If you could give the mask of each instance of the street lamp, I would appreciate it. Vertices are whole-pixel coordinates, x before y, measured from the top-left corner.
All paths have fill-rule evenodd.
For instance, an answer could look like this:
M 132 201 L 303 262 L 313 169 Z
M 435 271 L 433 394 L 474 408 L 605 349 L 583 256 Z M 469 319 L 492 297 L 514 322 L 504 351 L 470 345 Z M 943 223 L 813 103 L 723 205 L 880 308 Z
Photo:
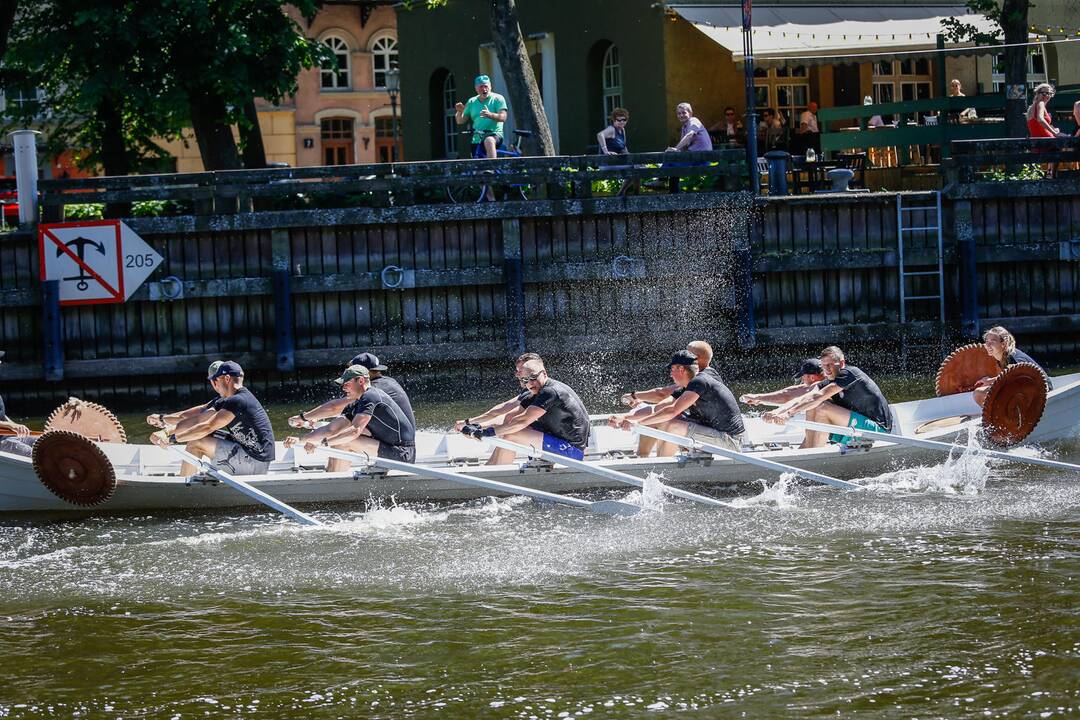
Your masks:
M 399 154 L 398 145 L 397 101 L 400 90 L 400 72 L 396 65 L 392 65 L 385 73 L 386 89 L 389 95 L 390 99 L 392 114 L 392 129 L 393 147 L 391 159 L 392 162 L 398 160 Z

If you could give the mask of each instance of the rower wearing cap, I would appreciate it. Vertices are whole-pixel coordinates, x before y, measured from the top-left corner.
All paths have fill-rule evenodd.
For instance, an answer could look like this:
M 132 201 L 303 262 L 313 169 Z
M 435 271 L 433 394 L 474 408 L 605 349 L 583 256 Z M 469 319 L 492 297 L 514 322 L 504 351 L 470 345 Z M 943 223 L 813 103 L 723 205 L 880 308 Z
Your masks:
M 717 374 L 701 372 L 695 355 L 686 349 L 674 354 L 668 366 L 668 374 L 678 387 L 671 402 L 665 402 L 651 408 L 650 413 L 619 416 L 618 426 L 629 430 L 633 424 L 641 424 L 737 451 L 741 448 L 745 428 L 734 396 Z M 660 443 L 657 456 L 672 456 L 678 449 L 673 443 Z
M 13 420 L 6 414 L 6 407 L 2 397 L 0 397 L 0 430 L 6 430 L 14 435 L 10 437 L 0 437 L 0 451 L 22 456 L 29 457 L 32 453 L 32 446 L 36 439 L 30 436 L 31 431 L 28 427 Z M 5 354 L 5 351 L 0 351 L 0 365 Z
M 349 366 L 334 382 L 340 385 L 346 394 L 348 402 L 341 415 L 303 438 L 289 436 L 283 441 L 286 448 L 302 443 L 309 453 L 321 446 L 332 447 L 353 452 L 364 453 L 386 459 L 411 463 L 415 461 L 415 429 L 397 403 L 385 392 L 371 385 L 370 370 L 365 365 L 355 364 Z M 328 462 L 327 470 L 333 472 L 349 469 L 350 462 L 332 457 Z
M 204 403 L 201 403 L 191 408 L 173 413 L 153 413 L 147 416 L 146 423 L 152 427 L 160 429 L 168 429 L 172 434 L 176 429 L 192 425 L 196 417 L 210 410 L 216 397 Z M 207 371 L 207 377 L 213 387 L 212 379 L 224 361 L 218 360 L 210 364 Z
M 186 451 L 194 455 L 209 458 L 215 468 L 237 475 L 263 474 L 268 471 L 270 462 L 275 458 L 275 442 L 271 422 L 265 410 L 252 393 L 243 386 L 245 372 L 237 362 L 223 361 L 210 365 L 208 380 L 218 396 L 195 413 L 189 414 L 173 426 L 169 421 L 190 411 L 167 416 L 159 414 L 151 418 L 165 427 L 149 437 L 156 446 L 167 447 L 173 442 L 186 443 Z M 181 475 L 190 476 L 196 472 L 196 468 L 185 461 L 181 469 Z
M 388 370 L 373 353 L 363 352 L 353 357 L 345 366 L 360 365 L 367 367 L 370 373 L 370 381 L 371 385 L 385 392 L 402 410 L 415 429 L 416 423 L 410 399 L 404 389 L 395 379 L 383 374 Z M 350 401 L 347 396 L 330 400 L 310 410 L 304 411 L 288 419 L 288 425 L 298 428 L 312 428 L 315 421 L 331 419 L 340 415 Z
M 761 417 L 767 422 L 784 425 L 795 414 L 805 412 L 808 420 L 846 427 L 891 433 L 892 424 L 891 407 L 876 383 L 857 367 L 847 364 L 844 353 L 835 345 L 824 349 L 819 357 L 826 379 L 812 386 L 811 390 L 766 413 Z M 826 444 L 826 433 L 807 430 L 801 447 L 820 447 Z M 846 445 L 851 438 L 845 435 L 829 434 L 827 440 Z
M 492 409 L 494 420 L 485 417 L 475 418 L 460 428 L 462 433 L 477 438 L 497 436 L 524 445 L 535 447 L 573 459 L 582 460 L 589 439 L 590 425 L 587 411 L 576 392 L 567 385 L 549 376 L 542 360 L 538 356 L 526 360 L 518 365 L 517 380 L 524 390 L 512 401 Z M 498 448 L 491 455 L 488 465 L 504 465 L 513 462 L 515 455 L 513 450 Z
M 813 390 L 816 385 L 826 379 L 820 359 L 808 358 L 802 361 L 793 377 L 796 383 L 779 390 L 767 393 L 747 394 L 740 396 L 739 401 L 749 405 L 770 405 L 779 406 L 800 397 Z M 809 447 L 809 434 L 806 434 L 800 447 Z
M 632 408 L 631 416 L 644 416 L 653 412 L 655 406 L 668 404 L 678 398 L 684 390 L 675 382 L 671 384 L 641 391 L 632 391 L 621 396 L 621 402 Z M 703 340 L 696 340 L 689 343 L 685 349 L 696 357 L 700 373 L 713 376 L 722 382 L 721 374 L 711 365 L 714 354 L 711 345 Z M 647 457 L 652 453 L 658 441 L 654 438 L 643 435 L 638 438 L 638 457 Z M 609 417 L 609 426 L 620 427 L 626 416 L 617 414 Z

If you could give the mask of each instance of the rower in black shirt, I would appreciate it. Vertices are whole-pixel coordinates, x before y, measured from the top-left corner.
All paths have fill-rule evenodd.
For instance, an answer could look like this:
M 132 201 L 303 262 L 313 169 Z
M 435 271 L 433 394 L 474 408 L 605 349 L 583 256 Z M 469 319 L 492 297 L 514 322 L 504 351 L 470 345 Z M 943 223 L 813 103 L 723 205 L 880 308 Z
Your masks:
M 239 364 L 230 361 L 211 364 L 208 380 L 219 397 L 202 407 L 169 415 L 158 414 L 148 417 L 148 422 L 163 428 L 149 437 L 154 444 L 165 447 L 174 442 L 186 443 L 186 451 L 196 456 L 210 458 L 215 468 L 239 475 L 264 474 L 275 457 L 275 442 L 271 423 L 265 410 L 251 392 L 243 386 L 244 372 Z M 185 461 L 180 472 L 185 476 L 194 475 L 196 468 Z
M 675 353 L 668 366 L 669 375 L 678 387 L 672 401 L 658 404 L 647 413 L 633 413 L 618 417 L 617 426 L 630 430 L 633 424 L 641 424 L 737 451 L 740 449 L 745 430 L 735 397 L 715 373 L 700 371 L 697 359 L 693 353 L 684 350 Z M 675 444 L 663 442 L 659 446 L 657 456 L 672 456 L 679 450 Z
M 33 444 L 36 439 L 30 435 L 31 431 L 28 427 L 12 420 L 6 413 L 6 408 L 2 397 L 0 397 L 0 429 L 9 432 L 9 436 L 0 435 L 0 451 L 27 457 L 31 456 Z M 6 352 L 0 350 L 0 360 Z
M 1001 372 L 1011 365 L 1022 363 L 1029 363 L 1036 366 L 1042 373 L 1046 380 L 1047 390 L 1053 389 L 1053 385 L 1048 375 L 1039 364 L 1026 353 L 1017 348 L 1015 338 L 1005 327 L 997 326 L 987 330 L 983 337 L 985 351 L 995 360 Z M 973 395 L 976 402 L 982 406 L 996 377 L 986 376 L 977 381 Z
M 365 453 L 387 459 L 410 463 L 415 461 L 415 429 L 399 406 L 383 391 L 372 386 L 368 368 L 362 365 L 351 365 L 334 381 L 343 387 L 349 402 L 340 416 L 302 439 L 306 450 L 310 453 L 320 446 L 329 446 L 352 452 Z M 334 458 L 328 461 L 327 471 L 340 471 L 349 468 L 349 461 Z M 284 442 L 285 447 L 291 447 L 301 442 L 300 438 L 289 436 Z
M 796 413 L 805 412 L 808 420 L 840 426 L 883 432 L 892 432 L 892 416 L 889 404 L 877 384 L 858 368 L 847 364 L 843 353 L 837 346 L 829 346 L 819 356 L 826 378 L 812 390 L 762 415 L 764 421 L 783 425 Z M 851 438 L 845 435 L 833 434 L 827 436 L 824 432 L 807 430 L 802 447 L 822 447 L 827 440 L 846 445 Z
M 588 413 L 576 392 L 564 383 L 549 377 L 542 360 L 538 356 L 517 364 L 517 379 L 524 389 L 515 399 L 513 407 L 510 402 L 503 413 L 474 419 L 460 428 L 462 433 L 478 438 L 496 436 L 521 444 L 536 447 L 573 459 L 582 460 L 589 439 L 590 427 Z M 495 450 L 489 460 L 489 464 L 510 464 L 516 455 L 513 451 L 500 448 Z
M 370 373 L 370 382 L 372 386 L 384 391 L 402 410 L 412 426 L 417 427 L 410 398 L 397 380 L 383 374 L 387 369 L 374 354 L 365 352 L 355 356 L 344 366 L 361 365 L 367 367 Z M 303 428 L 313 428 L 316 421 L 339 417 L 350 401 L 347 397 L 340 397 L 328 401 L 310 410 L 303 411 L 287 420 L 290 427 Z

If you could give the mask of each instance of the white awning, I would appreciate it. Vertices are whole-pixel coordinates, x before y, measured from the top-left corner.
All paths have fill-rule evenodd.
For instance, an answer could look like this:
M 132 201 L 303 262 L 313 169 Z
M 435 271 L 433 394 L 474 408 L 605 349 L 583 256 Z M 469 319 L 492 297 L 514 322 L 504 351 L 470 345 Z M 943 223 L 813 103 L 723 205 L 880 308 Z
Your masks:
M 955 18 L 989 34 L 1000 33 L 998 26 L 982 15 L 973 13 L 961 4 L 947 5 L 777 5 L 755 6 L 752 13 L 754 62 L 761 66 L 835 63 L 847 55 L 847 62 L 866 62 L 936 49 L 936 37 L 944 32 L 942 19 Z M 731 51 L 735 62 L 742 62 L 743 56 L 741 3 L 719 4 L 672 4 L 666 5 L 714 41 Z M 975 49 L 949 45 L 949 50 L 959 54 L 969 53 Z

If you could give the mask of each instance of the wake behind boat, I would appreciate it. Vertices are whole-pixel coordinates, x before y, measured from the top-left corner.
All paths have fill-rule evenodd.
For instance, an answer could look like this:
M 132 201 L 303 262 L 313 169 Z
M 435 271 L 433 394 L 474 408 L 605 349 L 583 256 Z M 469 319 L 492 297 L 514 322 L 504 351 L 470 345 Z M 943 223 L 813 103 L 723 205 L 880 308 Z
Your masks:
M 415 439 L 417 472 L 381 469 L 361 462 L 341 471 L 328 471 L 326 455 L 277 443 L 275 458 L 264 473 L 243 475 L 244 482 L 289 504 L 359 503 L 371 498 L 437 502 L 470 499 L 490 494 L 476 488 L 418 474 L 423 467 L 441 468 L 554 493 L 578 493 L 625 486 L 592 473 L 519 454 L 511 464 L 481 465 L 491 448 L 459 433 L 418 432 Z M 133 510 L 177 510 L 255 505 L 259 502 L 208 476 L 181 477 L 181 460 L 167 448 L 118 442 L 95 442 L 116 485 L 108 499 L 90 507 L 61 499 L 42 483 L 30 458 L 0 451 L 0 512 L 45 512 L 104 513 Z M 838 446 L 799 448 L 804 432 L 795 426 L 769 425 L 756 416 L 744 415 L 743 453 L 843 479 L 873 477 L 885 471 L 940 460 L 941 452 L 878 440 L 853 448 Z M 605 426 L 594 426 L 583 454 L 586 465 L 625 472 L 643 479 L 650 472 L 660 473 L 668 485 L 734 486 L 771 475 L 741 462 L 691 450 L 669 457 L 636 457 L 637 440 L 632 434 Z M 904 437 L 950 442 L 980 428 L 983 411 L 970 391 L 892 405 L 893 432 Z M 1045 410 L 1026 443 L 1041 444 L 1074 438 L 1080 430 L 1080 373 L 1053 377 L 1053 390 L 1047 392 Z M 80 455 L 77 462 L 93 462 Z

